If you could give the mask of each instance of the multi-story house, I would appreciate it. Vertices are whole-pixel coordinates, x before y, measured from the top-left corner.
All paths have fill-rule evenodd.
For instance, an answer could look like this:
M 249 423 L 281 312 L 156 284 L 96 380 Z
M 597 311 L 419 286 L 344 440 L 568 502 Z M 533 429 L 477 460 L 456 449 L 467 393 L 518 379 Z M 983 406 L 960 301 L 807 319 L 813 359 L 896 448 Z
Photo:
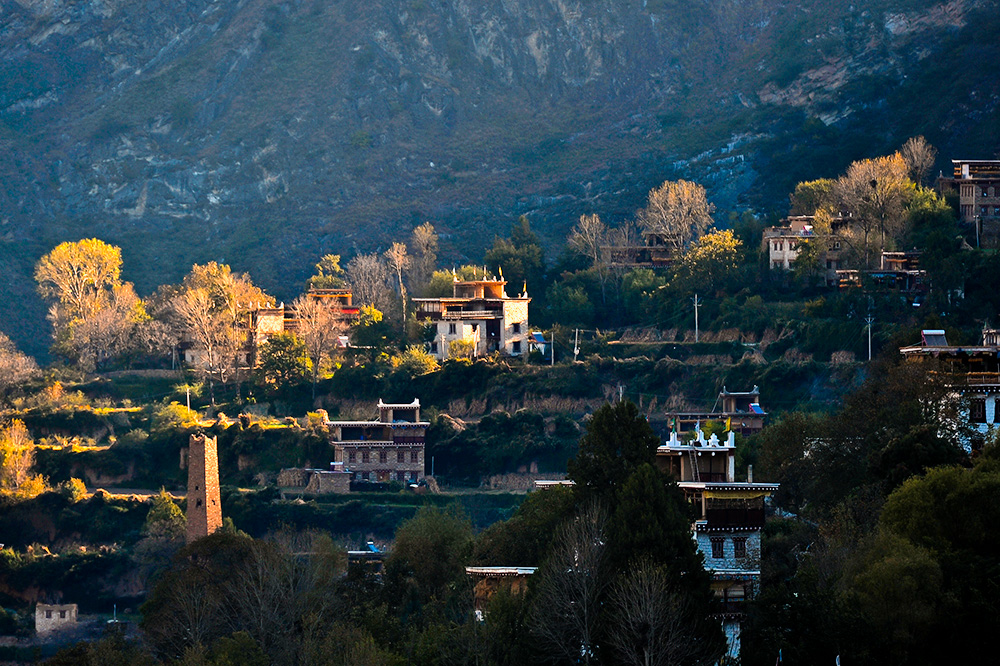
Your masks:
M 668 412 L 666 416 L 671 429 L 680 434 L 690 433 L 706 422 L 711 421 L 728 423 L 732 431 L 748 436 L 762 430 L 767 414 L 760 406 L 760 394 L 758 386 L 747 392 L 729 392 L 724 385 L 712 410 L 677 412 Z
M 954 400 L 956 409 L 951 411 L 959 417 L 961 426 L 967 426 L 972 432 L 971 438 L 966 444 L 969 449 L 980 447 L 991 432 L 1000 425 L 1000 346 L 1000 329 L 983 329 L 980 345 L 949 346 L 944 330 L 922 330 L 920 344 L 899 348 L 907 362 L 926 364 L 942 377 Z
M 762 234 L 762 246 L 768 252 L 769 267 L 773 270 L 791 270 L 795 261 L 798 257 L 804 244 L 816 241 L 818 237 L 814 231 L 815 216 L 791 216 L 784 219 L 781 226 L 765 228 Z M 829 245 L 820 261 L 819 272 L 823 275 L 828 286 L 834 286 L 836 282 L 836 271 L 842 267 L 841 239 L 836 234 L 847 225 L 848 219 L 839 216 L 832 221 L 833 236 L 830 240 Z
M 967 223 L 976 223 L 977 233 L 990 241 L 981 244 L 992 247 L 996 245 L 997 238 L 1000 234 L 1000 160 L 952 160 L 953 174 L 951 178 L 943 177 L 938 178 L 938 189 L 943 193 L 950 191 L 957 192 L 959 199 L 960 220 Z
M 352 480 L 381 482 L 396 481 L 414 483 L 424 478 L 425 433 L 429 423 L 420 420 L 420 404 L 418 398 L 409 404 L 395 404 L 385 403 L 380 399 L 378 403 L 378 418 L 373 420 L 347 421 L 326 421 L 334 451 L 334 464 L 352 474 Z
M 695 440 L 685 443 L 675 431 L 671 433 L 668 441 L 657 449 L 657 462 L 660 467 L 673 475 L 693 508 L 695 517 L 692 529 L 699 550 L 703 555 L 706 568 L 712 573 L 712 590 L 721 603 L 718 617 L 727 636 L 728 654 L 735 659 L 739 658 L 742 622 L 744 618 L 744 603 L 755 594 L 760 580 L 761 552 L 761 532 L 765 518 L 765 499 L 778 489 L 778 484 L 752 482 L 752 468 L 745 483 L 736 481 L 735 465 L 736 449 L 734 435 L 731 430 L 723 442 L 714 434 L 706 441 L 702 430 L 697 430 Z
M 464 281 L 454 280 L 452 297 L 412 299 L 417 306 L 417 321 L 428 321 L 434 328 L 433 338 L 429 344 L 429 352 L 439 359 L 448 358 L 452 344 L 459 342 L 464 346 L 471 345 L 472 355 L 481 356 L 496 352 L 513 356 L 527 353 L 529 341 L 528 318 L 528 305 L 531 300 L 524 289 L 520 295 L 512 297 L 505 292 L 506 281 L 501 278 Z

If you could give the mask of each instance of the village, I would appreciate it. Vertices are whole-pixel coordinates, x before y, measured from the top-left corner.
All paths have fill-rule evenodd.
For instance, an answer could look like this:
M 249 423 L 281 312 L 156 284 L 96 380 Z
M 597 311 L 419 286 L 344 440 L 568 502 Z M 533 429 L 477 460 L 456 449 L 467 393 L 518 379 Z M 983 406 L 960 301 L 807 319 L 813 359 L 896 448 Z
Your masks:
M 971 273 L 958 281 L 952 267 L 972 257 L 990 267 L 1000 236 L 1000 161 L 953 161 L 954 173 L 927 189 L 898 152 L 883 164 L 858 163 L 837 181 L 801 183 L 792 196 L 792 214 L 772 225 L 754 221 L 734 230 L 714 228 L 704 190 L 683 181 L 654 188 L 634 230 L 583 215 L 548 282 L 540 280 L 541 250 L 524 217 L 486 253 L 484 266 L 439 267 L 437 236 L 428 222 L 380 255 L 324 256 L 301 294 L 285 305 L 224 264 L 195 265 L 183 281 L 141 300 L 121 277 L 121 252 L 97 239 L 62 244 L 37 263 L 39 290 L 52 303 L 53 351 L 62 364 L 44 372 L 3 338 L 4 466 L 3 589 L 9 661 L 35 650 L 58 662 L 100 646 L 136 663 L 224 663 L 228 653 L 266 663 L 321 663 L 306 654 L 361 654 L 354 663 L 424 663 L 419 650 L 444 651 L 444 663 L 527 663 L 538 650 L 574 663 L 597 663 L 603 651 L 661 651 L 665 660 L 728 664 L 835 657 L 855 649 L 808 637 L 818 622 L 851 636 L 855 617 L 903 628 L 893 641 L 859 640 L 858 661 L 914 649 L 920 633 L 945 621 L 944 576 L 965 586 L 968 571 L 949 571 L 941 548 L 980 553 L 977 538 L 939 533 L 946 546 L 923 539 L 908 510 L 969 483 L 994 483 L 996 404 L 1000 389 L 1000 329 L 991 327 L 995 295 Z M 683 223 L 657 211 L 657 194 L 689 197 Z M 90 262 L 103 276 L 69 287 L 60 270 Z M 914 587 L 921 614 L 885 606 Z M 328 617 L 337 623 L 303 634 L 305 618 Z M 857 199 L 845 194 L 855 175 L 867 189 Z M 215 567 L 241 570 L 239 584 L 220 576 Z M 240 604 L 261 594 L 276 595 L 256 609 Z M 791 294 L 800 294 L 799 321 L 789 315 Z M 670 638 L 658 644 L 645 633 L 652 625 Z M 795 629 L 782 639 L 772 632 L 781 622 Z

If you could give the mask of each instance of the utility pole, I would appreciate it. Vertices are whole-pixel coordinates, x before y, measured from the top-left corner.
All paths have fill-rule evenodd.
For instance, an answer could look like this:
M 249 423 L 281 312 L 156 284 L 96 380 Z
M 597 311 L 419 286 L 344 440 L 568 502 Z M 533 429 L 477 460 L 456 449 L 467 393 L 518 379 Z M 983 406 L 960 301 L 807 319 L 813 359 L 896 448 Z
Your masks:
M 574 363 L 576 362 L 579 352 L 579 344 L 578 346 L 579 338 L 579 331 L 578 327 L 575 331 L 574 352 L 573 350 L 574 358 Z
M 701 304 L 701 302 L 697 294 L 696 294 L 692 300 L 694 305 L 695 321 L 695 342 L 697 343 L 699 340 L 698 309 Z
M 189 412 L 190 410 L 190 385 L 186 385 L 186 405 Z
M 874 318 L 870 313 L 865 320 L 867 324 L 868 334 L 868 361 L 871 361 L 872 355 L 871 337 L 872 333 L 872 325 Z

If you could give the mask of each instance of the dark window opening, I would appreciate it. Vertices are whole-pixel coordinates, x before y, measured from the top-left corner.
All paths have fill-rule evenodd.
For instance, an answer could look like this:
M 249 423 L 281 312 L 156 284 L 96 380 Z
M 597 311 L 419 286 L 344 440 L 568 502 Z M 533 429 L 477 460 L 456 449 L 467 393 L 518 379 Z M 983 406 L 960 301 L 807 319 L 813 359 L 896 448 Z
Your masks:
M 986 404 L 984 399 L 974 399 L 970 401 L 970 422 L 975 423 L 986 423 Z

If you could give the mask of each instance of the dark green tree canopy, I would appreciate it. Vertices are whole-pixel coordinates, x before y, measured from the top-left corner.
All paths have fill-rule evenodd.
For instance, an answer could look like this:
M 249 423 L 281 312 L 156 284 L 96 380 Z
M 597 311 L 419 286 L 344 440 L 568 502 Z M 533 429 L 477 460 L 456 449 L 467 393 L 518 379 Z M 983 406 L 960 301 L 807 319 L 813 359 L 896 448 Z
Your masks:
M 586 428 L 586 432 L 580 441 L 578 455 L 568 464 L 568 475 L 576 484 L 577 491 L 584 497 L 590 497 L 606 495 L 622 484 L 642 464 L 654 464 L 659 439 L 647 422 L 640 414 L 636 405 L 628 400 L 617 403 L 604 405 L 594 413 Z

